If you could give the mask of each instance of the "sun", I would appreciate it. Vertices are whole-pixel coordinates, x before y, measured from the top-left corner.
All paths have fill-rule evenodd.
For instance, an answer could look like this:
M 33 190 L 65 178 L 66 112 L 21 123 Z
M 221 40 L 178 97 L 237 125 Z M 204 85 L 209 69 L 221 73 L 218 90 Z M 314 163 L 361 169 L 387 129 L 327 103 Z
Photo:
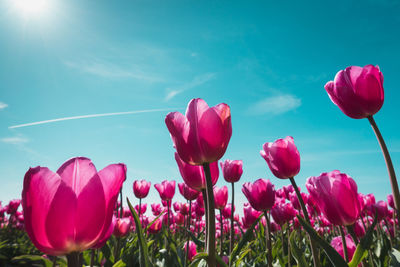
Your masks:
M 14 8 L 18 10 L 17 11 L 21 12 L 22 15 L 30 17 L 41 16 L 42 16 L 48 11 L 49 7 L 49 1 L 47 0 L 13 0 L 12 2 L 14 6 Z

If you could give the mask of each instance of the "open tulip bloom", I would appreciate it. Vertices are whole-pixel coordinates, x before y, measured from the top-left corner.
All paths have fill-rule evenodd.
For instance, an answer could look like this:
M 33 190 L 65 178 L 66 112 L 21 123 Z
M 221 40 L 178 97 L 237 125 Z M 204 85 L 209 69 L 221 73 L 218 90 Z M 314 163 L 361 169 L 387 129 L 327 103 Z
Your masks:
M 30 168 L 25 175 L 22 199 L 26 230 L 30 238 L 37 248 L 46 254 L 55 255 L 66 255 L 80 252 L 92 247 L 106 235 L 112 222 L 112 217 L 118 194 L 126 177 L 126 166 L 122 164 L 112 164 L 98 172 L 92 162 L 87 158 L 80 157 L 67 160 L 55 173 L 45 167 Z

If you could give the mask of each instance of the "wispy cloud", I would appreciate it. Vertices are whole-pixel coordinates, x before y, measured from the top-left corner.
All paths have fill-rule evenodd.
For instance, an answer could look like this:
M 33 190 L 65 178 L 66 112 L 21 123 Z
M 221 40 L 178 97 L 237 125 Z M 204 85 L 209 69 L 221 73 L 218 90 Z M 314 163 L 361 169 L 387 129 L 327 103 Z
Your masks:
M 178 108 L 169 108 L 167 109 L 156 109 L 140 110 L 123 112 L 105 113 L 98 114 L 82 115 L 78 116 L 66 117 L 48 120 L 33 122 L 22 124 L 10 126 L 7 128 L 12 129 L 19 128 L 37 125 L 45 124 L 63 121 L 70 120 L 84 119 L 91 118 L 102 117 L 111 116 L 126 115 L 133 114 L 146 113 L 157 112 L 175 110 Z
M 9 106 L 7 105 L 9 104 L 3 103 L 5 102 L 0 102 L 0 110 L 4 109 Z
M 297 108 L 301 105 L 301 99 L 293 95 L 289 94 L 280 95 L 269 97 L 255 103 L 250 106 L 248 110 L 250 114 L 259 115 L 265 114 L 267 113 L 276 115 L 284 113 Z
M 152 83 L 157 82 L 162 82 L 165 80 L 163 78 L 148 71 L 143 70 L 143 69 L 136 65 L 128 66 L 120 66 L 114 63 L 97 60 L 91 60 L 89 61 L 65 61 L 64 64 L 69 67 L 76 69 L 82 72 L 106 78 L 129 78 Z
M 170 100 L 177 95 L 185 91 L 201 85 L 215 78 L 216 74 L 214 73 L 208 73 L 196 76 L 195 76 L 193 80 L 178 87 L 174 88 L 168 88 L 166 89 L 167 93 L 165 97 L 165 101 L 169 101 Z
M 28 139 L 24 137 L 19 136 L 15 136 L 13 137 L 7 137 L 0 139 L 2 143 L 17 145 L 23 144 L 29 142 L 29 139 Z

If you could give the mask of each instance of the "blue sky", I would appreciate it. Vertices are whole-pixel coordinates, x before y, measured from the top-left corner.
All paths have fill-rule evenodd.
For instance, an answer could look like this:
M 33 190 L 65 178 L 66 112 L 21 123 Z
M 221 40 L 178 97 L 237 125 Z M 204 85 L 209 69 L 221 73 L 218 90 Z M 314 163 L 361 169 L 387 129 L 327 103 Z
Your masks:
M 30 166 L 46 166 L 55 171 L 68 158 L 76 156 L 90 157 L 99 170 L 109 164 L 122 162 L 128 165 L 128 176 L 123 193 L 133 199 L 132 184 L 135 179 L 146 179 L 156 183 L 166 179 L 182 182 L 173 156 L 174 150 L 164 119 L 169 110 L 184 112 L 190 99 L 200 97 L 212 105 L 224 102 L 231 106 L 233 133 L 225 158 L 244 160 L 244 175 L 235 187 L 237 192 L 243 183 L 261 178 L 269 178 L 278 188 L 290 182 L 274 178 L 259 153 L 263 143 L 292 135 L 302 157 L 301 170 L 296 180 L 304 191 L 306 178 L 336 169 L 353 176 L 362 193 L 375 193 L 378 199 L 384 199 L 391 191 L 385 164 L 377 142 L 367 120 L 354 120 L 347 117 L 331 102 L 323 87 L 326 82 L 333 79 L 337 71 L 351 65 L 378 64 L 384 74 L 385 103 L 375 118 L 389 147 L 395 168 L 399 172 L 400 158 L 398 107 L 400 96 L 398 81 L 400 54 L 400 1 L 308 1 L 302 4 L 294 1 L 257 2 L 223 1 L 54 1 L 42 12 L 26 14 L 10 0 L 0 2 L 0 199 L 5 203 L 20 196 L 24 175 Z M 147 110 L 160 108 L 164 111 L 64 121 L 12 129 L 13 125 L 81 115 Z M 152 185 L 148 202 L 160 201 L 157 193 Z M 239 203 L 245 202 L 244 196 L 239 194 Z M 225 184 L 221 175 L 218 185 Z M 177 199 L 182 199 L 176 189 Z

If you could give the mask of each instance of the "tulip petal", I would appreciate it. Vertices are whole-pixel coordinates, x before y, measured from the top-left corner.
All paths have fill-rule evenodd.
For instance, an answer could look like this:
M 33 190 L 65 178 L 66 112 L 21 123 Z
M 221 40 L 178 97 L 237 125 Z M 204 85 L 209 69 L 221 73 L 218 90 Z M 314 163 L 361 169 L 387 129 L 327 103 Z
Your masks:
M 48 168 L 37 167 L 35 168 L 30 168 L 25 175 L 24 182 L 24 188 L 22 194 L 22 201 L 26 231 L 35 246 L 42 251 L 51 255 L 56 255 L 61 253 L 54 250 L 47 237 L 45 225 L 45 222 L 50 205 L 61 182 L 61 178 L 55 173 L 49 170 Z
M 71 187 L 76 194 L 78 196 L 83 188 L 87 185 L 91 178 L 97 174 L 97 171 L 94 165 L 90 159 L 82 157 L 77 157 L 69 160 L 64 163 L 57 171 L 59 175 L 66 184 L 67 186 Z

